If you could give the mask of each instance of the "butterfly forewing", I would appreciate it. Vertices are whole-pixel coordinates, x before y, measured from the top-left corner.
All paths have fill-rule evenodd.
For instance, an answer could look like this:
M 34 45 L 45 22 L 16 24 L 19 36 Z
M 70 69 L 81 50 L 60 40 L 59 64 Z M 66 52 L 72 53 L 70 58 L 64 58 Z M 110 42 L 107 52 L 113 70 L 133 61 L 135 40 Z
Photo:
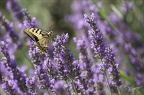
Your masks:
M 52 31 L 48 32 L 45 32 L 44 30 L 37 28 L 28 28 L 23 31 L 34 41 L 37 42 L 37 45 L 38 51 L 39 49 L 41 53 L 46 52 L 47 52 L 48 48 L 47 42 L 48 44 L 49 42 L 52 46 Z
M 41 31 L 41 30 L 37 28 L 28 28 L 23 31 L 33 40 L 37 42 L 38 41 L 40 41 L 38 40 L 42 38 Z

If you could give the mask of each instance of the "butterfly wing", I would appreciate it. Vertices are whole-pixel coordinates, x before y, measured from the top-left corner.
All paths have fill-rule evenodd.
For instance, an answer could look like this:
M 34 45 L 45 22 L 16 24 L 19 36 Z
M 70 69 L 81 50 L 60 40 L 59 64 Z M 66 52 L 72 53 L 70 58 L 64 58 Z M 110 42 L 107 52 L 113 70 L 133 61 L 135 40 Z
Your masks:
M 36 28 L 28 28 L 23 31 L 34 41 L 37 42 L 37 46 L 36 46 L 40 52 L 40 53 L 44 54 L 43 53 L 47 52 L 48 48 L 47 42 L 48 44 L 49 42 L 52 46 L 52 31 L 48 32 L 42 31 L 42 29 Z
M 41 52 L 47 52 L 48 51 L 48 43 L 50 43 L 52 45 L 52 39 L 50 35 L 46 33 L 46 34 L 43 34 L 44 35 L 43 38 L 39 39 L 39 41 L 37 42 L 39 50 L 41 50 Z M 43 33 L 45 33 L 44 31 Z M 42 48 L 41 47 L 42 47 Z M 41 49 L 40 48 L 41 48 Z
M 47 33 L 48 37 L 48 42 L 52 47 L 52 38 L 53 32 L 51 31 Z
M 36 46 L 36 47 L 41 54 L 43 54 L 47 52 L 48 51 L 48 47 L 41 47 L 41 46 L 38 42 Z
M 52 31 L 48 32 L 43 32 L 41 33 L 42 37 L 42 38 L 39 39 L 39 42 L 42 47 L 47 47 L 47 43 L 51 43 L 49 44 L 52 45 Z
M 40 41 L 38 40 L 42 38 L 41 31 L 40 29 L 36 28 L 28 28 L 23 31 L 34 41 L 37 42 Z

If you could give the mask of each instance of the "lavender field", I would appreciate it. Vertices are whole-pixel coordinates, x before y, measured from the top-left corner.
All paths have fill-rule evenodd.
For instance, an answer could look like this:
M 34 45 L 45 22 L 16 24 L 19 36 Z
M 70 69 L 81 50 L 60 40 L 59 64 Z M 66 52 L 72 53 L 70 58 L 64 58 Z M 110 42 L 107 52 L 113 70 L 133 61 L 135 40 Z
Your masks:
M 144 95 L 144 5 L 144 0 L 1 0 L 0 3 L 0 95 Z M 28 28 L 37 28 L 45 30 L 48 32 L 53 30 L 52 41 L 52 45 L 48 44 L 48 52 L 41 54 L 36 47 L 36 42 L 24 33 L 24 29 Z

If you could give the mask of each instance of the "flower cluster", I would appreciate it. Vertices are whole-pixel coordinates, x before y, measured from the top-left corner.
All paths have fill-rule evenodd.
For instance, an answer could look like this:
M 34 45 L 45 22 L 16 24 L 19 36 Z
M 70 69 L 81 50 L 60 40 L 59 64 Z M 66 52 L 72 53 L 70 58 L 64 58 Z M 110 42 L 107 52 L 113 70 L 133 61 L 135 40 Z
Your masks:
M 23 32 L 24 29 L 30 27 L 38 27 L 38 25 L 35 17 L 31 17 L 26 9 L 21 6 L 17 0 L 7 0 L 6 3 L 7 10 L 13 15 L 14 21 L 12 22 L 8 21 L 0 11 L 0 15 L 0 29 L 0 43 L 0 85 L 3 90 L 2 94 L 15 95 L 106 95 L 111 94 L 122 95 L 122 91 L 128 94 L 124 87 L 130 84 L 133 86 L 139 86 L 144 89 L 144 71 L 143 73 L 144 65 L 144 60 L 142 56 L 144 52 L 139 53 L 137 48 L 134 47 L 133 44 L 141 44 L 139 50 L 143 52 L 143 44 L 139 34 L 135 33 L 129 28 L 125 24 L 121 19 L 118 19 L 118 17 L 114 12 L 110 14 L 109 18 L 111 22 L 115 24 L 115 28 L 107 21 L 100 15 L 99 7 L 100 8 L 102 7 L 102 3 L 98 2 L 96 6 L 89 0 L 74 0 L 72 4 L 73 14 L 65 16 L 65 20 L 71 22 L 76 32 L 76 37 L 73 38 L 74 43 L 76 44 L 76 48 L 74 53 L 78 54 L 78 57 L 73 56 L 69 47 L 69 40 L 70 36 L 68 33 L 58 34 L 53 38 L 53 42 L 52 46 L 48 46 L 48 52 L 44 54 L 40 54 L 36 47 L 36 43 L 28 38 Z M 28 59 L 21 61 L 22 65 L 19 65 L 18 55 L 22 55 Z M 128 3 L 128 9 L 123 13 L 127 13 L 129 9 L 133 8 L 133 3 Z M 29 49 L 28 51 L 22 50 L 25 46 L 26 41 Z M 31 64 L 33 67 L 26 68 L 24 63 Z M 126 65 L 131 65 L 132 69 L 126 68 Z M 128 75 L 135 76 L 134 79 L 129 78 Z M 123 82 L 121 81 L 124 76 L 125 81 Z M 123 72 L 123 70 L 127 70 L 127 73 Z M 139 93 L 143 92 L 140 89 Z M 126 30 L 124 32 L 122 28 Z M 15 31 L 19 30 L 20 32 Z
M 120 86 L 121 85 L 120 76 L 117 68 L 117 64 L 115 62 L 115 56 L 111 49 L 111 48 L 105 46 L 104 39 L 102 34 L 98 28 L 96 22 L 95 22 L 96 20 L 94 16 L 94 14 L 92 14 L 91 17 L 89 17 L 86 15 L 84 15 L 86 20 L 86 22 L 88 22 L 91 28 L 90 32 L 89 30 L 89 35 L 91 43 L 91 48 L 92 48 L 94 52 L 94 56 L 99 59 L 101 60 L 102 64 L 102 69 L 107 70 L 108 70 L 108 71 L 112 76 L 112 84 L 116 86 Z
M 4 55 L 5 56 L 1 62 L 1 64 L 5 66 L 6 70 L 9 71 L 10 74 L 11 75 L 6 77 L 10 77 L 11 81 L 12 82 L 8 83 L 4 84 L 11 87 L 12 86 L 14 86 L 12 84 L 18 85 L 17 86 L 17 88 L 21 89 L 19 90 L 23 92 L 27 90 L 26 81 L 26 76 L 24 72 L 23 74 L 22 70 L 21 72 L 17 66 L 17 62 L 16 64 L 15 60 L 11 59 L 10 54 L 9 56 L 8 48 L 7 44 L 3 41 L 1 41 L 0 44 L 1 48 L 0 49 L 1 51 Z M 12 87 L 13 89 L 11 90 L 16 90 L 16 88 Z M 6 90 L 7 92 L 12 93 L 8 91 L 10 90 Z M 6 82 L 10 82 L 8 81 L 4 81 L 4 83 Z M 14 82 L 15 82 L 17 83 L 12 83 Z

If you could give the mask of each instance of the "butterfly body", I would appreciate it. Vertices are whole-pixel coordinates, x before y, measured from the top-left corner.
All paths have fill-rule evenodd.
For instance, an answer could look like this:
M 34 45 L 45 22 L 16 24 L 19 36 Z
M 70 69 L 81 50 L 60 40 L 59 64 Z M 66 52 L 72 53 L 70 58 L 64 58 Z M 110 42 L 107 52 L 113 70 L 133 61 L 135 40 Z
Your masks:
M 47 52 L 48 50 L 48 44 L 49 42 L 52 46 L 52 31 L 48 32 L 47 32 L 44 30 L 37 28 L 28 28 L 23 31 L 31 38 L 31 39 L 37 43 L 36 47 L 37 47 L 41 54 L 42 53 L 43 54 Z

